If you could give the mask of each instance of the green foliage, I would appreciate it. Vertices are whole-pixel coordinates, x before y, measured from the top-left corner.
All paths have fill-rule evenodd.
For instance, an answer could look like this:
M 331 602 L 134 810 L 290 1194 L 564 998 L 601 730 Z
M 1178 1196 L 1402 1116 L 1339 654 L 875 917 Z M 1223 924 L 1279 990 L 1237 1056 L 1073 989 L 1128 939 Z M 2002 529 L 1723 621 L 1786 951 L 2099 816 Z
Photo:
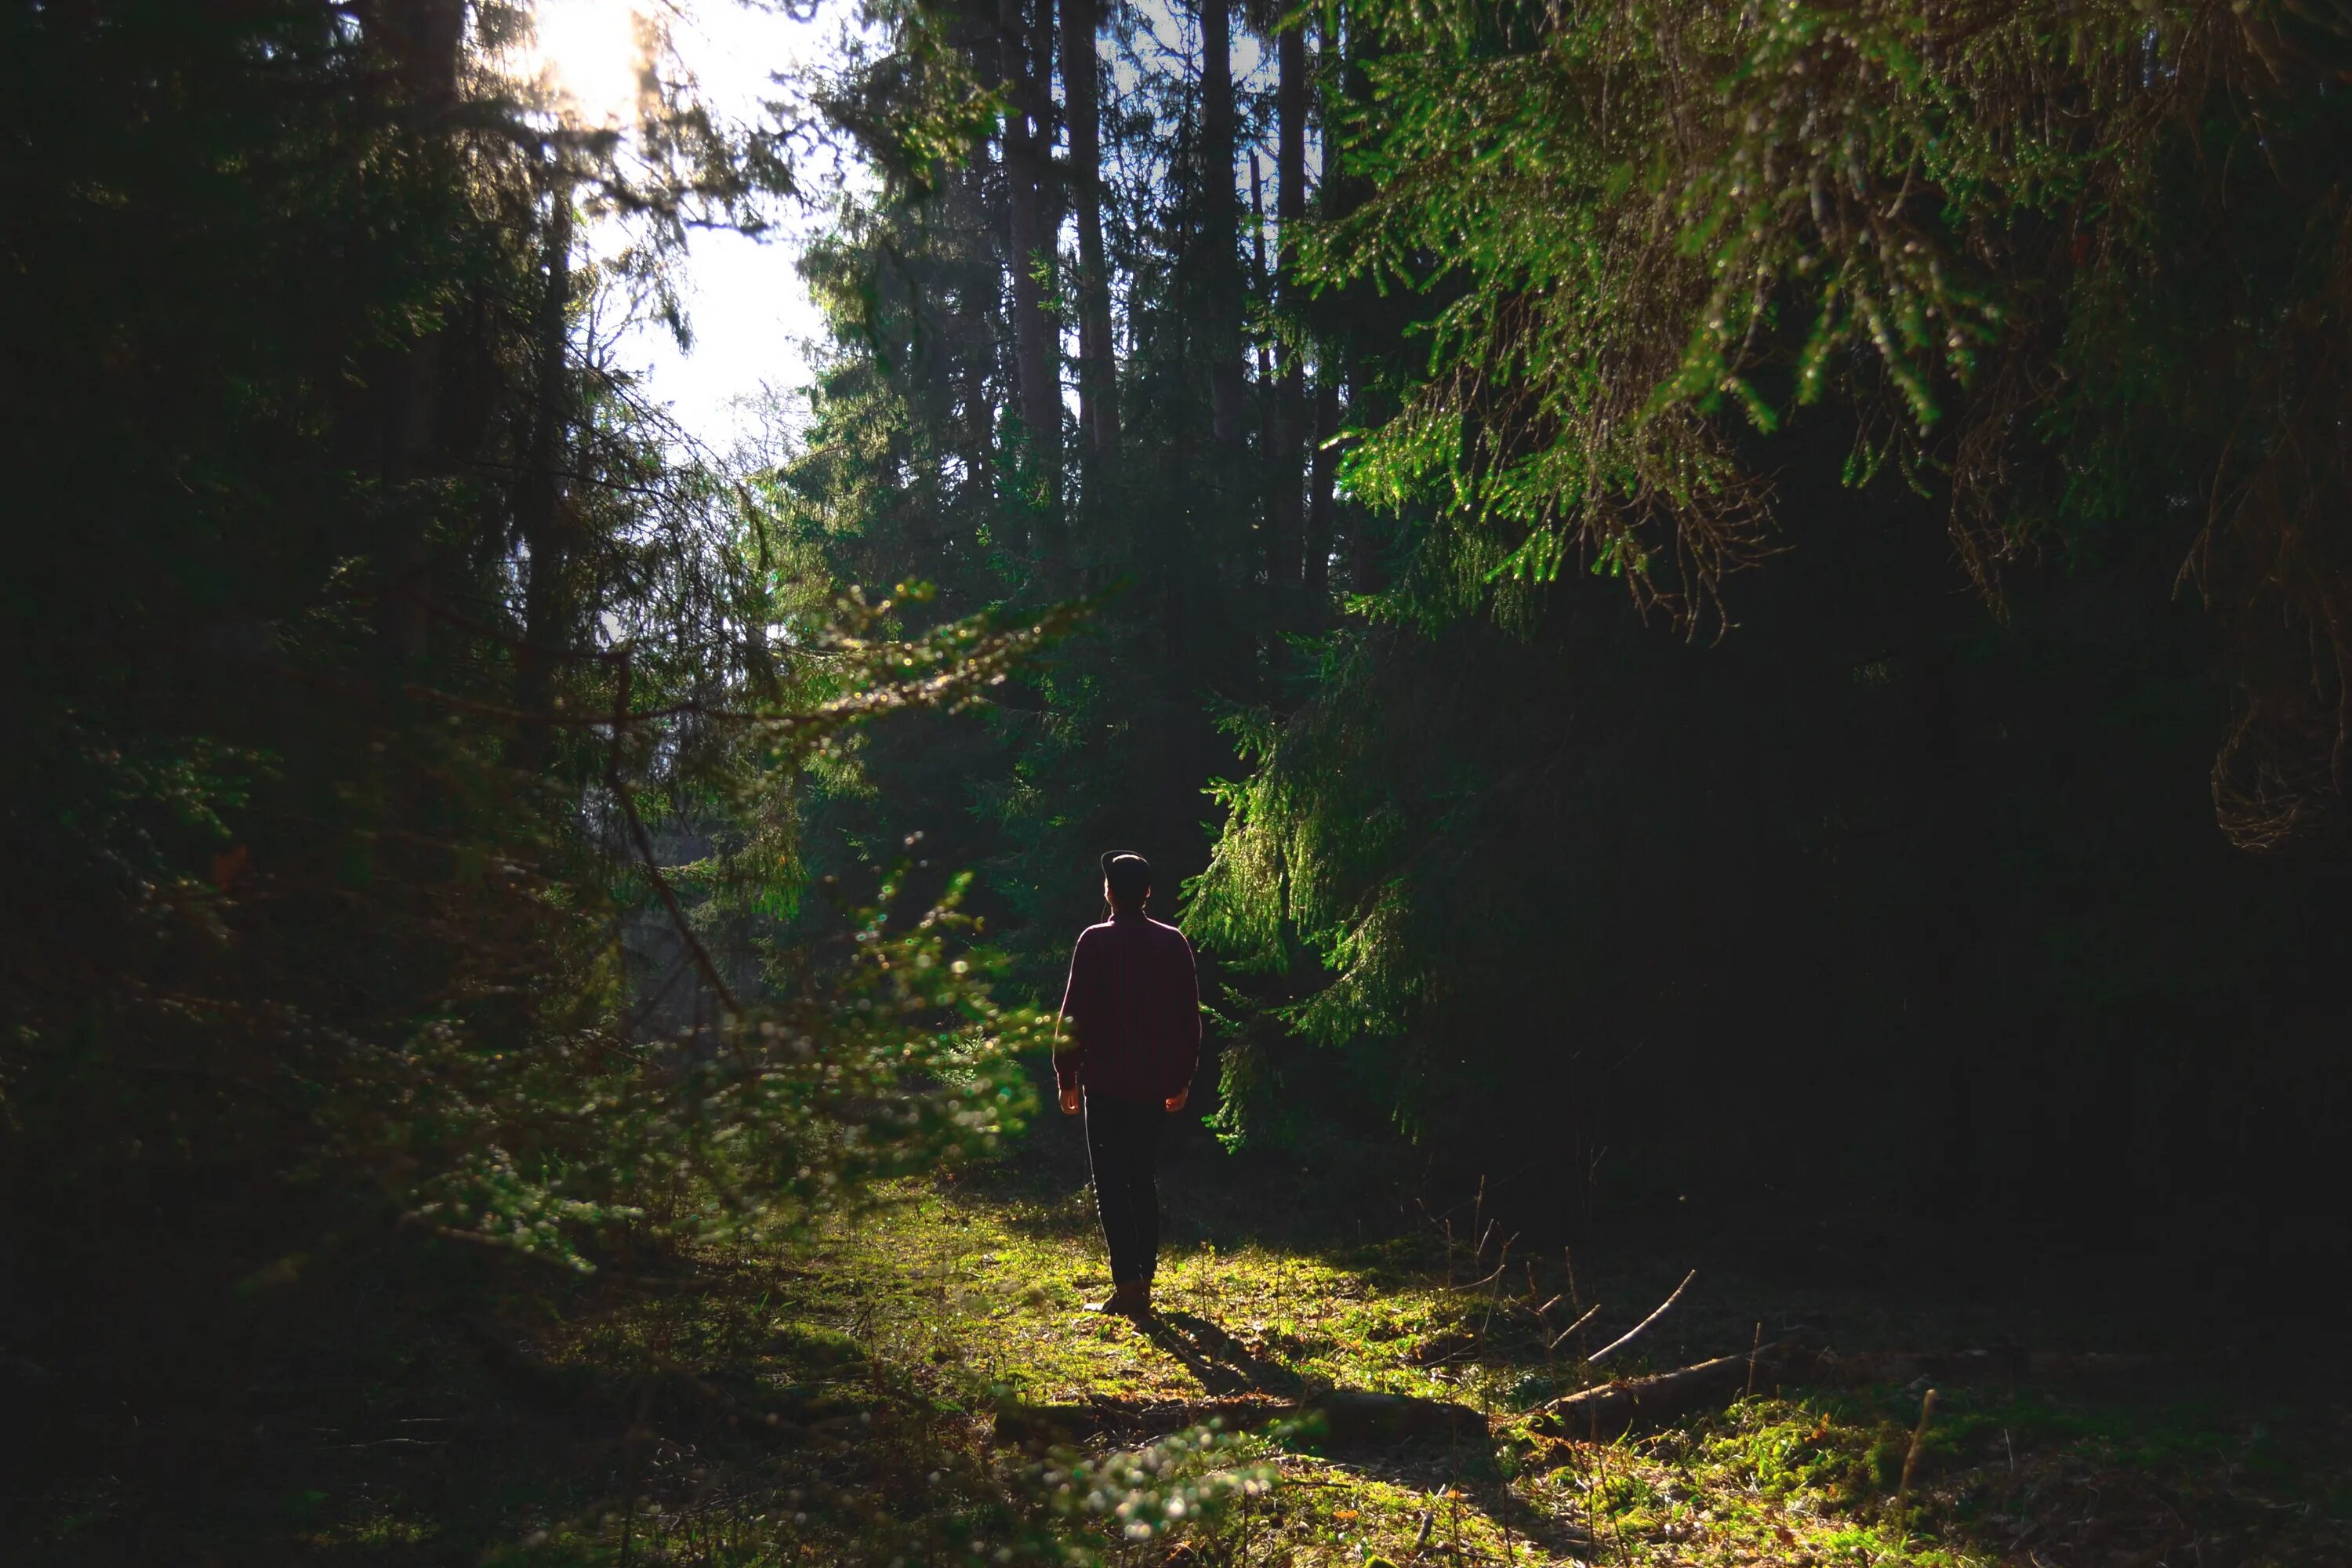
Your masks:
M 0 1105 L 27 1234 L 219 1171 L 306 1184 L 366 1213 L 584 1266 L 597 1229 L 705 1237 L 789 1230 L 873 1178 L 991 1144 L 1028 1109 L 1014 1058 L 1042 1037 L 1034 1015 L 996 1007 L 961 880 L 902 897 L 903 878 L 806 919 L 799 822 L 805 779 L 844 776 L 859 729 L 894 713 L 968 707 L 1072 622 L 1068 613 L 903 626 L 920 588 L 876 603 L 835 586 L 739 476 L 688 457 L 586 330 L 601 303 L 661 281 L 662 256 L 691 222 L 755 221 L 789 171 L 759 149 L 728 143 L 682 89 L 663 86 L 626 160 L 611 136 L 555 131 L 444 23 L 467 8 L 267 4 L 227 16 L 128 0 L 115 6 L 16 13 L 5 26 L 12 168 L 9 428 L 26 557 L 5 588 L 12 744 L 1 776 L 8 856 L 37 894 L 12 902 L 0 998 Z M 635 215 L 653 239 L 608 266 L 572 255 L 580 212 Z
M 1079 1462 L 1066 1471 L 1048 1469 L 1039 1479 L 1051 1491 L 1053 1513 L 1073 1522 L 1106 1522 L 1119 1542 L 1136 1543 L 1213 1527 L 1237 1501 L 1268 1491 L 1276 1478 L 1273 1467 L 1263 1462 L 1236 1464 L 1233 1460 L 1250 1451 L 1231 1436 L 1202 1428 L 1178 1434 L 1139 1451 Z
M 1689 622 L 1714 615 L 1724 577 L 1767 546 L 1771 459 L 1749 457 L 1726 414 L 1770 433 L 1796 408 L 1830 399 L 1853 411 L 1853 483 L 1888 465 L 1947 506 L 1954 546 L 1986 591 L 2040 544 L 2082 559 L 2112 534 L 2162 528 L 2184 494 L 2208 509 L 2187 568 L 2241 642 L 2242 718 L 2216 771 L 2224 829 L 2255 846 L 2287 837 L 2329 793 L 2347 713 L 2334 602 L 2345 566 L 2334 529 L 2347 475 L 2328 429 L 2351 385 L 2312 343 L 2341 341 L 2344 100 L 2323 87 L 2352 45 L 2340 22 L 2294 5 L 2170 5 L 1556 7 L 1539 16 L 1486 4 L 1356 8 L 1382 44 L 1345 130 L 1368 198 L 1317 237 L 1311 268 L 1328 287 L 1365 279 L 1428 295 L 1424 363 L 1403 410 L 1352 455 L 1351 480 L 1366 498 L 1427 515 L 1410 572 L 1379 612 L 1421 625 L 1484 610 L 1523 628 L 1540 597 L 1528 590 L 1578 560 Z M 2284 575 L 2239 570 L 2283 552 Z
M 850 40 L 845 59 L 811 93 L 813 107 L 831 124 L 850 135 L 884 182 L 886 200 L 929 199 L 958 176 L 972 147 L 994 130 L 1005 109 L 998 84 L 962 47 L 945 9 L 914 0 L 891 0 L 867 8 L 869 22 L 883 30 L 887 44 L 877 51 L 860 38 Z
M 1226 815 L 1213 859 L 1187 887 L 1187 928 L 1199 942 L 1243 969 L 1285 976 L 1304 957 L 1330 976 L 1300 1002 L 1276 1008 L 1275 1016 L 1310 1043 L 1326 1047 L 1367 1045 L 1401 1037 L 1442 980 L 1427 945 L 1416 945 L 1412 879 L 1401 860 L 1417 813 L 1443 800 L 1453 779 L 1430 776 L 1423 764 L 1446 765 L 1443 754 L 1401 743 L 1364 722 L 1381 711 L 1372 635 L 1343 631 L 1324 643 L 1318 679 L 1327 697 L 1280 726 L 1260 712 L 1229 719 L 1243 760 L 1256 769 L 1247 779 L 1212 786 Z M 1237 1142 L 1278 1095 L 1262 1041 L 1228 1055 L 1221 1117 Z M 1402 1072 L 1387 1101 L 1410 1121 L 1418 1096 L 1414 1074 Z
M 730 1016 L 711 1049 L 691 1038 L 639 1045 L 591 1034 L 535 1052 L 485 1056 L 452 1032 L 415 1042 L 402 1058 L 403 1079 L 368 1089 L 401 1106 L 397 1122 L 364 1124 L 352 1135 L 380 1164 L 425 1153 L 411 1212 L 446 1232 L 579 1260 L 565 1223 L 593 1226 L 620 1218 L 667 1234 L 714 1238 L 768 1239 L 857 1195 L 873 1178 L 930 1166 L 955 1152 L 989 1150 L 1034 1107 L 1016 1055 L 1045 1044 L 1051 1030 L 1033 1014 L 1000 1015 L 951 941 L 961 926 L 951 899 L 900 933 L 887 930 L 885 909 L 866 912 L 837 974 L 803 957 L 802 984 L 780 988 L 783 1001 Z
M 2234 873 L 2188 849 L 2121 851 L 2122 813 L 2098 787 L 1993 760 L 2071 755 L 2061 689 L 2110 669 L 2090 711 L 2133 709 L 2098 744 L 2147 756 L 2221 731 L 2210 787 L 2223 835 L 2246 848 L 2306 842 L 2319 879 L 2347 727 L 2339 599 L 2345 584 L 2342 332 L 2345 98 L 2323 85 L 2347 58 L 2341 20 L 2287 5 L 1833 7 L 1387 5 L 1349 8 L 1360 85 L 1328 104 L 1360 199 L 1314 226 L 1305 268 L 1359 340 L 1378 340 L 1377 294 L 1401 336 L 1385 374 L 1402 412 L 1362 429 L 1344 468 L 1354 493 L 1398 520 L 1396 575 L 1352 605 L 1380 631 L 1333 638 L 1305 696 L 1249 722 L 1250 777 L 1217 786 L 1227 816 L 1188 922 L 1219 953 L 1268 973 L 1267 1017 L 1344 1054 L 1341 1072 L 1408 1127 L 1490 1130 L 1475 1106 L 1507 1084 L 1574 1108 L 1579 1148 L 1646 1139 L 1590 1049 L 1645 1067 L 1635 1101 L 1675 1094 L 1693 1074 L 1742 1076 L 1761 1038 L 1720 996 L 1783 994 L 1820 1079 L 1843 1087 L 1885 1052 L 1923 1076 L 1896 1115 L 1957 1119 L 1944 1160 L 1969 1165 L 1987 1112 L 1946 1110 L 1994 1058 L 2000 1024 L 1925 1047 L 1917 1006 L 1951 1017 L 1982 1005 L 1949 963 L 2062 994 L 2069 1039 L 2105 1038 L 2150 986 L 2227 1010 L 2255 952 L 2200 913 L 2178 915 L 2210 931 L 2156 971 L 2154 921 L 2108 910 L 2090 940 L 2058 889 L 2162 880 L 2117 910 L 2216 910 Z M 1715 651 L 1713 665 L 1606 630 L 1577 565 Z M 1330 1073 L 1248 1031 L 1237 1092 Z M 1927 563 L 1956 553 L 1994 614 L 1974 618 L 1922 590 Z M 2183 583 L 2200 588 L 2222 646 L 2206 654 L 2164 605 Z M 1912 921 L 1924 966 L 1881 947 L 1882 919 Z M 1973 797 L 1945 797 L 1945 765 L 1984 769 Z M 2236 690 L 2234 719 L 2219 718 L 2200 660 Z M 1848 665 L 1879 700 L 1819 675 Z
M 1141 847 L 1170 872 L 1155 910 L 1172 915 L 1180 876 L 1204 859 L 1200 785 L 1233 762 L 1203 697 L 1260 698 L 1278 640 L 1255 582 L 1262 554 L 1253 454 L 1213 451 L 1208 390 L 1198 357 L 1200 175 L 1188 160 L 1190 87 L 1130 18 L 1104 39 L 1125 79 L 1106 72 L 1104 231 L 1121 289 L 1118 450 L 1097 455 L 1082 431 L 1028 432 L 1010 415 L 1016 400 L 1003 163 L 970 142 L 920 180 L 888 178 L 881 190 L 845 201 L 802 265 L 834 334 L 808 425 L 777 452 L 770 479 L 778 509 L 843 578 L 872 582 L 922 575 L 952 614 L 1075 598 L 1088 607 L 1087 630 L 1025 667 L 983 716 L 917 748 L 878 739 L 861 757 L 871 796 L 828 796 L 811 837 L 829 868 L 873 862 L 914 832 L 929 856 L 979 868 L 976 905 L 1003 921 L 1018 985 L 1044 1001 L 1055 998 L 1072 931 L 1101 912 L 1087 868 L 1110 844 Z M 887 124 L 952 104 L 966 80 L 999 81 L 1002 44 L 993 16 L 944 5 L 893 17 L 893 47 L 853 56 L 813 96 L 886 174 L 900 156 Z M 1076 319 L 1076 267 L 1046 267 L 1054 318 Z
M 1433 496 L 1473 530 L 1554 535 L 1454 581 L 1465 586 L 1509 570 L 1553 571 L 1566 547 L 1646 576 L 1619 541 L 1648 521 L 1664 526 L 1707 582 L 1741 531 L 1735 458 L 1709 420 L 1727 397 L 1769 431 L 1783 399 L 1804 405 L 1835 391 L 1861 408 L 1865 472 L 1885 457 L 1948 468 L 1958 491 L 2042 521 L 1979 465 L 1994 450 L 1923 445 L 2000 342 L 2007 366 L 2059 353 L 2084 385 L 2028 406 L 1991 386 L 1965 411 L 1976 421 L 2028 414 L 2054 445 L 2155 415 L 2172 383 L 2134 347 L 2221 326 L 2172 247 L 2236 187 L 2190 184 L 2170 151 L 2184 135 L 2246 133 L 2270 97 L 2297 100 L 2338 40 L 2283 13 L 2199 5 L 2005 12 L 1815 9 L 1790 4 L 1756 12 L 1666 5 L 1635 16 L 1571 7 L 1524 24 L 1483 5 L 1368 13 L 1367 24 L 1414 42 L 1370 66 L 1377 96 L 1354 112 L 1354 156 L 1376 194 L 1317 240 L 1319 276 L 1445 291 L 1429 324 L 1429 374 L 1413 405 L 1358 458 L 1360 481 L 1391 504 Z M 2341 131 L 2322 96 L 2293 109 L 2300 155 L 2321 161 Z M 2273 275 L 2291 315 L 2294 291 L 2328 287 L 2316 253 Z M 2306 228 L 2262 237 L 2294 247 L 2319 243 L 2331 197 L 2305 207 Z M 2168 331 L 2146 311 L 2148 283 L 2167 288 Z

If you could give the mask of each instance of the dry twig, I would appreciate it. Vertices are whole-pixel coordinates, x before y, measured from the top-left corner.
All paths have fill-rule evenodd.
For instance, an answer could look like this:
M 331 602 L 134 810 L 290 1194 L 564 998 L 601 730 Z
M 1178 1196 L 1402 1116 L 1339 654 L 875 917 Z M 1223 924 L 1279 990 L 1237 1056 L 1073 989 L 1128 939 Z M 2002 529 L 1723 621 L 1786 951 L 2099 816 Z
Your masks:
M 1619 1350 L 1631 1343 L 1661 1319 L 1681 1296 L 1696 1277 L 1695 1268 L 1665 1300 L 1647 1317 L 1626 1333 L 1587 1358 L 1588 1364 L 1597 1364 Z

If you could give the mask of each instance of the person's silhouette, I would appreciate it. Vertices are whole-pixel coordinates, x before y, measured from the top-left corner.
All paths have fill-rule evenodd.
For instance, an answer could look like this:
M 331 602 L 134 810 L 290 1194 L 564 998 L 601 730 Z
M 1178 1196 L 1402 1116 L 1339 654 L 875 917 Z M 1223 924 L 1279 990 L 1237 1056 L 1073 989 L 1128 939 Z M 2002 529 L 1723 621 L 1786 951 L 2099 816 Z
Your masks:
M 1193 952 L 1181 931 L 1144 912 L 1152 889 L 1150 864 L 1139 855 L 1112 852 L 1102 856 L 1104 890 L 1112 918 L 1082 932 L 1075 948 L 1061 1015 L 1066 1033 L 1054 1057 L 1063 1113 L 1084 1116 L 1092 1178 L 1115 1284 L 1110 1297 L 1092 1309 L 1140 1317 L 1149 1314 L 1158 1252 L 1157 1148 L 1164 1119 L 1184 1107 L 1198 1063 L 1202 1028 Z

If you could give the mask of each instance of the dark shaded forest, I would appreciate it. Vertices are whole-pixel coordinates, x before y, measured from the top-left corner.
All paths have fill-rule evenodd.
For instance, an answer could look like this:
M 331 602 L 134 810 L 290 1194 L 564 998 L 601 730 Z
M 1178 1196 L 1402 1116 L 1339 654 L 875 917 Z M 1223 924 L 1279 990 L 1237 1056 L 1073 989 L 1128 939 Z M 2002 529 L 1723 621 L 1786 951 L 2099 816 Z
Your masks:
M 2352 1266 L 2352 14 L 2332 0 L 1934 0 L 1925 5 L 1468 0 L 873 0 L 750 121 L 715 110 L 646 5 L 633 109 L 602 124 L 526 73 L 530 0 L 12 0 L 0 13 L 0 439 L 7 443 L 0 745 L 0 1382 L 16 1410 L 0 1525 L 37 1562 L 1312 1563 L 2317 1563 L 2350 1540 L 2338 1272 Z M 1209 1056 L 1170 1156 L 1184 1312 L 1074 1360 L 1066 1313 L 1086 1215 L 1045 1067 L 1074 935 L 1103 914 L 1098 855 L 1139 850 L 1200 959 Z M 806 400 L 771 397 L 764 439 L 714 452 L 629 367 L 615 322 L 723 336 L 685 304 L 698 240 L 723 229 L 788 245 L 827 322 Z M 1706 1283 L 1638 1352 L 1654 1373 L 1738 1354 L 1746 1381 L 1601 1428 L 1633 1358 L 1608 1352 L 1690 1266 Z

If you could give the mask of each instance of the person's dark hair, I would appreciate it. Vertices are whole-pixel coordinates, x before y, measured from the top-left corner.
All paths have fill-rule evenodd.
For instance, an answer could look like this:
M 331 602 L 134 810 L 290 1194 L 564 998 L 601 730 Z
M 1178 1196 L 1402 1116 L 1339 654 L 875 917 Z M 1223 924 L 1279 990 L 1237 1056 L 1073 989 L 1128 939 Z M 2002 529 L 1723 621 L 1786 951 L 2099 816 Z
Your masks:
M 1101 858 L 1102 871 L 1113 899 L 1121 903 L 1135 903 L 1150 893 L 1152 886 L 1151 868 L 1147 859 L 1133 853 L 1108 852 Z

